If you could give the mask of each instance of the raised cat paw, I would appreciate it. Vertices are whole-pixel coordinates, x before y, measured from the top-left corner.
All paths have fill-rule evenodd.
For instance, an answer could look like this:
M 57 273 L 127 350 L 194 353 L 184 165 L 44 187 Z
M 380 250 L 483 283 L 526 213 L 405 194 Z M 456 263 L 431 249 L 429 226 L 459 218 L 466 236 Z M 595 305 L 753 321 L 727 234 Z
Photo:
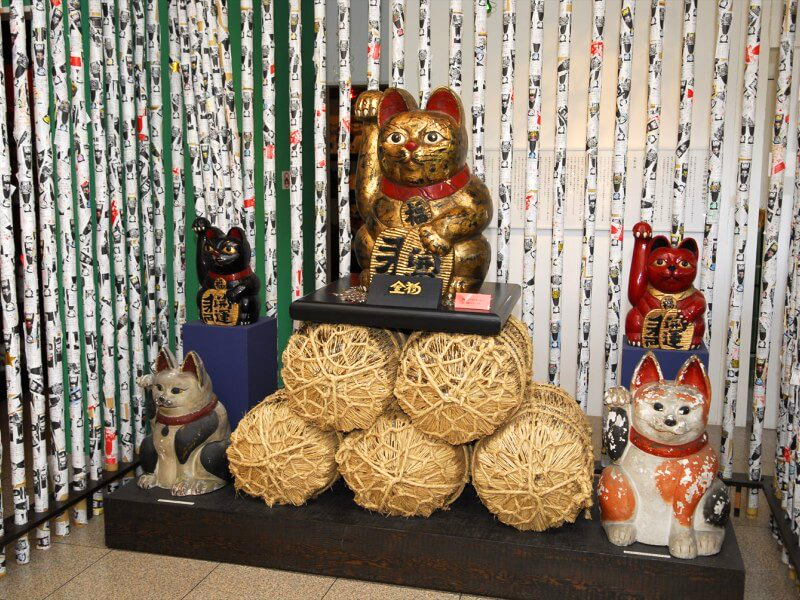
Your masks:
M 619 546 L 628 546 L 636 541 L 636 529 L 633 524 L 611 523 L 606 522 L 604 525 L 609 541 L 613 544 Z
M 698 545 L 694 535 L 691 531 L 686 531 L 671 536 L 669 543 L 669 548 L 670 554 L 676 558 L 685 559 L 694 559 L 698 554 Z
M 155 381 L 155 376 L 152 374 L 149 374 L 141 376 L 136 380 L 138 385 L 143 388 L 148 388 L 153 386 Z
M 700 556 L 716 555 L 721 549 L 725 534 L 724 528 L 718 531 L 700 531 L 696 533 L 697 549 L 697 554 Z
M 623 407 L 630 403 L 631 400 L 629 391 L 624 386 L 617 386 L 609 389 L 604 396 L 604 405 L 608 407 Z
M 157 479 L 154 473 L 145 473 L 138 478 L 137 485 L 142 489 L 150 489 L 157 486 Z
M 197 217 L 194 221 L 192 225 L 193 230 L 196 235 L 203 235 L 207 229 L 211 228 L 211 223 L 203 217 Z
M 360 94 L 356 100 L 353 112 L 353 116 L 356 121 L 377 121 L 379 107 L 383 96 L 383 92 L 376 90 L 368 90 Z
M 633 226 L 633 233 L 635 238 L 649 239 L 652 238 L 652 227 L 648 223 L 644 222 L 640 222 Z

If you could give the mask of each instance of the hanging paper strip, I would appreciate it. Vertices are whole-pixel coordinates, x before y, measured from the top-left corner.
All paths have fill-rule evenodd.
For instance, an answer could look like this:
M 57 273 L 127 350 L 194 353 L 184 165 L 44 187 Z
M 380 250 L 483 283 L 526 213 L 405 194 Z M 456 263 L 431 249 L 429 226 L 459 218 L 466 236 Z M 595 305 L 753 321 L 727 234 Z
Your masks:
M 474 72 L 472 116 L 473 173 L 485 182 L 485 159 L 484 146 L 485 112 L 486 68 L 486 54 L 488 47 L 487 22 L 487 0 L 475 0 L 474 5 Z
M 16 293 L 15 250 L 12 199 L 13 189 L 8 151 L 9 139 L 6 120 L 5 80 L 0 78 L 3 100 L 0 109 L 4 112 L 0 125 L 0 143 L 3 147 L 0 157 L 0 173 L 3 189 L 0 204 L 0 285 L 2 289 L 3 329 L 5 350 L 7 401 L 12 492 L 15 525 L 27 524 L 29 502 L 27 493 L 24 423 L 20 376 L 21 364 L 21 347 L 20 336 L 24 334 L 24 344 L 31 397 L 31 439 L 33 455 L 34 505 L 37 512 L 42 510 L 42 495 L 47 493 L 47 473 L 43 435 L 44 404 L 39 331 L 37 260 L 32 172 L 32 158 L 26 29 L 23 0 L 14 0 L 10 6 L 10 30 L 12 43 L 13 83 L 13 137 L 17 150 L 17 183 L 19 196 L 24 292 L 23 297 L 24 331 L 20 331 Z M 16 557 L 20 564 L 28 564 L 30 557 L 27 533 L 16 541 Z M 40 529 L 36 536 L 49 546 L 49 532 Z
M 772 321 L 774 316 L 774 295 L 777 276 L 778 243 L 785 171 L 785 158 L 789 120 L 792 70 L 797 6 L 797 0 L 785 0 L 780 42 L 780 53 L 772 137 L 769 190 L 766 209 L 766 220 L 763 238 L 763 247 L 761 274 L 761 293 L 756 338 L 756 350 L 752 413 L 753 419 L 748 460 L 748 470 L 751 481 L 759 481 L 761 477 L 763 423 L 766 406 L 767 376 L 770 349 Z M 758 505 L 758 487 L 748 493 L 748 514 L 755 515 Z
M 216 58 L 220 66 L 219 70 L 214 69 L 213 74 L 216 81 L 218 71 L 223 77 L 222 82 L 224 93 L 224 117 L 222 133 L 224 137 L 229 160 L 227 174 L 227 179 L 230 190 L 229 227 L 236 225 L 242 226 L 250 215 L 245 213 L 243 198 L 242 165 L 241 158 L 241 143 L 235 106 L 235 93 L 233 85 L 233 73 L 228 24 L 228 7 L 227 0 L 215 0 L 216 18 L 209 17 L 210 31 L 217 44 Z
M 275 316 L 277 309 L 276 199 L 275 176 L 276 171 L 275 160 L 275 88 L 274 17 L 272 0 L 263 0 L 262 7 L 262 63 L 263 115 L 263 157 L 265 208 L 265 312 L 267 316 Z
M 430 0 L 419 0 L 419 49 L 418 53 L 419 63 L 418 77 L 419 79 L 419 89 L 420 107 L 425 107 L 431 91 L 431 51 L 430 8 Z
M 147 360 L 152 363 L 158 352 L 156 291 L 156 265 L 154 228 L 155 220 L 153 192 L 151 182 L 151 148 L 149 119 L 145 52 L 146 38 L 146 23 L 143 0 L 131 0 L 134 18 L 135 33 L 134 42 L 134 67 L 135 71 L 137 127 L 138 151 L 138 169 L 140 192 L 141 226 L 141 236 L 143 240 L 143 275 L 145 327 L 145 346 L 147 350 Z
M 105 100 L 104 55 L 102 31 L 102 8 L 100 0 L 89 0 L 89 79 L 90 93 L 89 104 L 94 154 L 95 210 L 97 221 L 94 257 L 97 265 L 98 287 L 98 303 L 100 315 L 100 348 L 102 371 L 103 420 L 103 433 L 102 442 L 105 468 L 116 471 L 118 465 L 118 446 L 116 422 L 116 378 L 113 296 L 111 286 L 110 243 L 110 226 L 111 216 L 107 174 L 108 170 L 107 143 L 105 132 Z M 95 506 L 102 506 L 102 494 L 95 494 Z
M 616 386 L 618 381 L 621 301 L 621 281 L 624 221 L 626 194 L 628 135 L 634 31 L 634 0 L 623 0 L 621 11 L 619 46 L 619 62 L 616 98 L 616 107 L 612 191 L 610 218 L 608 290 L 608 307 L 606 329 L 605 360 L 605 390 Z
M 300 0 L 290 0 L 289 13 L 289 66 L 290 100 L 289 111 L 290 151 L 290 195 L 291 249 L 291 278 L 292 300 L 299 299 L 303 293 L 302 192 L 302 120 L 301 31 Z
M 543 27 L 545 0 L 534 0 L 530 6 L 531 14 L 529 60 L 527 138 L 526 180 L 523 271 L 522 312 L 523 321 L 527 325 L 530 336 L 533 340 L 535 296 L 534 291 L 536 262 L 538 205 L 540 188 L 539 164 L 542 90 L 541 85 L 544 28 Z
M 14 0 L 10 7 L 10 27 L 14 73 L 14 112 L 13 135 L 17 150 L 17 174 L 23 266 L 23 284 L 24 344 L 30 403 L 31 440 L 34 487 L 34 512 L 44 512 L 48 505 L 48 472 L 46 442 L 46 416 L 41 343 L 41 326 L 39 308 L 39 262 L 36 223 L 36 201 L 33 182 L 33 154 L 29 88 L 28 83 L 28 57 L 24 7 L 22 0 Z M 50 544 L 49 527 L 46 523 L 36 529 L 37 547 L 48 548 Z
M 673 187 L 671 239 L 674 245 L 683 240 L 684 230 L 685 196 L 688 177 L 689 150 L 691 134 L 693 100 L 694 90 L 694 56 L 697 9 L 697 0 L 684 0 L 683 44 L 681 70 L 681 88 L 679 115 L 679 124 Z
M 57 291 L 59 286 L 57 239 L 55 216 L 55 192 L 53 182 L 53 156 L 50 132 L 50 117 L 49 112 L 50 94 L 48 73 L 50 52 L 48 48 L 47 15 L 45 0 L 36 0 L 32 5 L 31 32 L 34 58 L 33 69 L 33 102 L 38 182 L 39 237 L 41 248 L 42 303 L 46 344 L 47 378 L 47 401 L 49 415 L 51 453 L 49 459 L 50 480 L 54 499 L 59 502 L 68 499 L 69 487 L 64 412 L 63 361 L 62 354 L 63 342 L 61 312 Z M 69 533 L 69 517 L 65 512 L 54 520 L 54 531 L 56 535 L 63 536 Z M 45 493 L 42 497 L 43 504 L 41 510 L 46 512 L 50 497 Z
M 350 0 L 338 0 L 338 46 L 339 76 L 339 125 L 337 155 L 339 242 L 339 275 L 344 278 L 350 274 L 352 258 L 351 252 L 350 197 L 350 175 L 351 171 L 350 154 L 351 104 L 350 27 Z M 393 36 L 397 34 L 402 50 L 403 31 L 402 27 L 404 18 L 402 11 L 405 6 L 401 6 L 400 20 L 398 25 L 395 5 L 393 12 Z M 403 71 L 401 51 L 399 71 L 399 80 L 393 81 L 393 85 L 401 85 Z M 393 58 L 393 80 L 395 72 L 395 62 Z
M 569 91 L 569 76 L 572 6 L 571 0 L 559 0 L 559 7 L 556 105 L 555 154 L 553 178 L 554 202 L 552 215 L 551 262 L 551 269 L 548 380 L 551 384 L 559 385 L 560 379 L 561 333 L 561 308 L 564 232 L 564 206 L 566 198 L 566 159 Z
M 70 422 L 70 453 L 72 468 L 72 488 L 83 491 L 86 487 L 82 374 L 78 301 L 77 253 L 72 195 L 73 178 L 72 163 L 72 141 L 70 133 L 70 101 L 68 89 L 69 82 L 67 68 L 64 5 L 58 0 L 51 3 L 49 33 L 51 45 L 55 115 L 54 143 L 58 184 L 59 233 L 61 241 L 61 262 L 65 312 L 64 316 L 65 328 Z M 73 516 L 77 523 L 87 523 L 86 505 L 83 501 L 73 508 Z
M 733 0 L 719 0 L 717 18 L 717 34 L 711 102 L 711 124 L 709 144 L 705 216 L 702 256 L 701 289 L 707 302 L 705 340 L 706 345 L 710 347 L 711 335 L 714 282 L 716 270 L 717 243 L 721 196 L 725 115 L 727 93 L 728 63 L 730 51 L 730 31 L 732 23 Z
M 380 0 L 369 0 L 368 11 L 368 33 L 367 56 L 367 88 L 371 90 L 375 90 L 379 89 L 381 46 Z M 323 12 L 322 10 L 324 20 L 324 9 Z
M 651 17 L 649 35 L 648 99 L 646 133 L 640 220 L 652 224 L 653 218 L 660 132 L 661 98 L 661 83 L 663 52 L 664 21 L 666 11 L 665 0 L 651 0 Z
M 315 73 L 314 106 L 314 161 L 315 237 L 314 244 L 315 254 L 314 258 L 315 288 L 323 287 L 327 282 L 327 192 L 328 186 L 327 163 L 327 108 L 326 97 L 327 93 L 326 70 L 326 35 L 325 4 L 324 0 L 314 0 L 314 63 Z M 378 47 L 380 42 L 378 36 Z
M 153 192 L 152 197 L 152 236 L 154 259 L 152 275 L 154 277 L 158 347 L 169 347 L 169 303 L 166 270 L 165 206 L 166 202 L 165 177 L 163 154 L 163 124 L 161 54 L 161 30 L 157 0 L 146 0 L 147 52 L 146 56 L 149 81 L 149 105 L 148 120 L 150 136 L 151 175 Z M 155 354 L 148 357 L 151 362 L 155 359 Z M 150 284 L 148 281 L 148 298 Z
M 182 336 L 182 327 L 186 320 L 186 301 L 185 294 L 186 260 L 185 203 L 184 184 L 183 105 L 181 71 L 180 66 L 179 29 L 177 0 L 170 0 L 168 8 L 169 59 L 169 73 L 171 116 L 171 148 L 173 207 L 172 215 L 173 223 L 173 250 L 174 330 L 176 355 L 180 359 L 183 353 Z
M 514 53 L 515 34 L 516 0 L 505 0 L 503 15 L 503 33 L 501 54 L 502 58 L 501 89 L 500 144 L 501 159 L 500 164 L 498 195 L 499 199 L 497 243 L 497 281 L 508 282 L 509 270 L 509 245 L 511 224 L 510 220 L 512 175 L 513 167 L 513 95 L 515 51 Z
M 206 176 L 205 168 L 207 164 L 208 153 L 201 152 L 199 132 L 200 128 L 200 111 L 197 105 L 194 90 L 194 74 L 192 70 L 192 64 L 198 65 L 198 61 L 191 62 L 190 54 L 195 47 L 189 41 L 196 38 L 194 30 L 190 33 L 185 3 L 178 0 L 171 0 L 170 15 L 173 9 L 177 11 L 178 31 L 178 39 L 180 58 L 180 72 L 186 131 L 186 146 L 188 150 L 191 167 L 191 175 L 195 201 L 195 216 L 208 218 L 207 199 L 207 191 L 204 177 L 208 177 L 210 183 L 210 172 Z M 204 123 L 205 127 L 204 131 L 207 136 L 207 123 Z M 207 151 L 207 138 L 204 145 Z
M 449 21 L 449 86 L 460 96 L 462 87 L 462 42 L 463 20 L 463 5 L 462 0 L 450 0 Z
M 241 87 L 242 109 L 242 129 L 241 144 L 242 162 L 243 226 L 252 251 L 251 258 L 251 265 L 256 266 L 256 254 L 255 179 L 254 118 L 254 64 L 253 45 L 254 23 L 253 0 L 243 0 L 241 4 Z
M 208 61 L 208 47 L 204 45 L 205 51 L 201 51 L 202 37 L 198 32 L 198 27 L 202 26 L 203 20 L 198 15 L 194 0 L 179 4 L 179 18 L 186 24 L 185 35 L 181 35 L 183 44 L 189 44 L 185 51 L 188 55 L 186 73 L 184 77 L 184 88 L 192 86 L 192 96 L 195 102 L 200 167 L 202 175 L 204 194 L 204 210 L 200 214 L 208 219 L 214 226 L 224 226 L 220 222 L 222 208 L 216 192 L 221 194 L 224 203 L 224 190 L 220 172 L 219 144 L 215 133 L 212 145 L 212 128 L 215 118 L 214 99 L 207 73 L 204 66 Z
M 745 64 L 742 92 L 741 124 L 738 151 L 734 220 L 733 261 L 731 273 L 726 350 L 726 373 L 724 387 L 721 448 L 721 464 L 724 477 L 728 478 L 733 476 L 733 440 L 739 379 L 741 347 L 741 322 L 744 297 L 744 281 L 746 269 L 745 255 L 746 251 L 751 174 L 754 141 L 760 48 L 761 16 L 761 0 L 751 0 L 747 17 L 747 36 L 744 56 Z
M 391 85 L 394 87 L 403 87 L 405 83 L 404 75 L 405 67 L 405 16 L 406 0 L 392 0 L 391 7 Z M 346 3 L 348 14 L 348 40 L 349 38 L 349 0 L 339 0 L 340 14 L 340 35 L 342 30 L 341 17 L 341 5 Z M 342 50 L 342 39 L 340 36 L 339 46 Z M 340 63 L 342 59 L 340 54 Z
M 134 427 L 134 447 L 137 454 L 145 436 L 146 422 L 145 400 L 142 388 L 134 383 L 145 374 L 145 326 L 143 322 L 142 271 L 140 256 L 142 248 L 142 238 L 140 230 L 140 205 L 149 192 L 149 158 L 143 163 L 147 170 L 139 174 L 141 155 L 140 150 L 147 152 L 146 115 L 143 115 L 145 127 L 141 130 L 139 88 L 138 83 L 141 73 L 142 45 L 138 42 L 134 27 L 134 0 L 127 3 L 122 0 L 119 10 L 119 41 L 121 64 L 122 127 L 123 141 L 123 157 L 125 168 L 125 215 L 128 244 L 127 269 L 129 286 L 128 295 L 132 366 L 132 396 Z
M 80 0 L 69 0 L 67 6 L 70 36 L 70 79 L 73 91 L 72 108 L 73 145 L 77 194 L 78 247 L 80 255 L 79 263 L 82 286 L 82 295 L 85 373 L 88 380 L 86 406 L 86 413 L 89 420 L 89 478 L 98 481 L 102 473 L 102 436 L 98 355 L 99 342 L 96 321 L 97 296 L 95 284 L 95 267 L 93 237 L 94 204 L 91 195 L 90 183 L 92 176 L 88 126 L 89 122 L 86 103 L 84 77 L 83 36 Z M 97 183 L 95 193 L 105 195 L 105 178 L 96 179 L 99 173 L 94 173 Z
M 590 46 L 587 129 L 586 140 L 586 168 L 583 216 L 584 226 L 583 231 L 579 296 L 580 300 L 578 338 L 578 362 L 576 398 L 585 413 L 588 406 L 590 355 L 590 337 L 597 198 L 598 151 L 600 123 L 600 106 L 602 86 L 602 73 L 604 49 L 605 0 L 593 0 L 592 11 L 592 34 Z
M 122 215 L 123 203 L 123 167 L 119 133 L 120 129 L 120 87 L 117 54 L 117 35 L 114 25 L 116 16 L 115 3 L 111 0 L 102 0 L 102 27 L 103 59 L 106 68 L 105 77 L 107 127 L 106 131 L 107 149 L 107 184 L 109 201 L 110 239 L 114 271 L 113 296 L 116 317 L 111 330 L 116 332 L 116 356 L 109 368 L 116 369 L 118 377 L 120 414 L 118 439 L 108 439 L 108 428 L 106 435 L 106 456 L 116 456 L 116 451 L 108 447 L 118 444 L 121 448 L 121 460 L 130 463 L 133 459 L 131 420 L 130 374 L 131 367 L 129 350 L 127 304 L 128 282 L 126 268 L 126 237 Z M 116 415 L 113 403 L 105 408 L 106 426 L 110 417 Z M 104 394 L 107 387 L 104 379 Z M 106 468 L 111 468 L 107 462 Z

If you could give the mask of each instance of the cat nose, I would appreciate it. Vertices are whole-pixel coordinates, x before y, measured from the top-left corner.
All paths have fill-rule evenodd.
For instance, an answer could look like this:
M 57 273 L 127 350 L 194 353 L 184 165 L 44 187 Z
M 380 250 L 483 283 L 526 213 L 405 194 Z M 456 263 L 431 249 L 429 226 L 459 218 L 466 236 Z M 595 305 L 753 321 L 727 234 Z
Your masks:
M 414 151 L 417 147 L 418 149 L 418 144 L 413 141 L 409 141 L 405 144 L 405 148 L 410 151 Z
M 671 427 L 676 426 L 677 422 L 674 417 L 670 416 L 669 416 L 665 418 L 664 422 L 667 426 Z
M 676 270 L 676 266 L 674 265 L 670 265 L 667 267 L 670 272 L 674 272 Z

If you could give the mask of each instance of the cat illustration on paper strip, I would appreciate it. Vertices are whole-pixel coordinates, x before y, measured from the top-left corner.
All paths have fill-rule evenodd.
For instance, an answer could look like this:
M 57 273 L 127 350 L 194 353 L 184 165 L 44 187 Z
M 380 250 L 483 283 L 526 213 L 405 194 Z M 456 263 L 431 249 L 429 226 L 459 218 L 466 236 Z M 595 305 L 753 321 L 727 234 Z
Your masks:
M 675 381 L 664 381 L 657 359 L 648 352 L 634 371 L 630 393 L 623 387 L 610 388 L 605 399 L 607 413 L 603 434 L 604 446 L 613 463 L 603 470 L 598 487 L 602 524 L 610 541 L 619 547 L 638 542 L 655 545 L 667 545 L 672 556 L 687 559 L 719 553 L 723 541 L 730 508 L 726 486 L 717 476 L 718 460 L 705 432 L 711 401 L 711 386 L 703 366 L 697 356 L 693 356 L 681 367 Z
M 218 325 L 250 325 L 258 320 L 260 305 L 258 294 L 260 282 L 250 265 L 251 257 L 251 249 L 243 230 L 238 227 L 232 227 L 226 234 L 202 217 L 197 217 L 192 226 L 197 238 L 196 264 L 200 288 L 196 297 L 201 319 L 204 323 Z
M 198 495 L 211 492 L 226 485 L 230 479 L 226 450 L 230 443 L 230 427 L 226 411 L 213 393 L 211 381 L 199 356 L 193 352 L 189 352 L 180 367 L 169 349 L 162 349 L 157 357 L 153 373 L 139 378 L 138 383 L 141 387 L 150 390 L 156 406 L 156 413 L 151 423 L 152 434 L 143 439 L 140 451 L 141 465 L 145 473 L 138 480 L 139 487 L 146 489 L 157 487 L 169 489 L 174 496 Z
M 628 295 L 632 307 L 627 316 L 625 330 L 630 345 L 669 349 L 685 349 L 696 348 L 701 345 L 705 329 L 704 316 L 706 304 L 703 294 L 692 285 L 696 277 L 699 253 L 696 241 L 687 237 L 676 247 L 663 235 L 653 237 L 651 225 L 641 221 L 633 227 L 635 242 L 629 280 Z
M 355 236 L 355 250 L 362 271 L 362 284 L 369 285 L 372 275 L 380 273 L 434 276 L 443 279 L 443 294 L 451 298 L 457 292 L 477 291 L 485 278 L 490 262 L 490 245 L 481 233 L 487 226 L 492 213 L 491 196 L 484 183 L 471 173 L 466 163 L 468 144 L 464 113 L 459 96 L 447 87 L 433 91 L 423 111 L 417 108 L 415 100 L 404 90 L 392 88 L 385 91 L 366 91 L 357 98 L 353 117 L 364 124 L 363 139 L 359 157 L 356 187 L 358 209 L 364 223 Z

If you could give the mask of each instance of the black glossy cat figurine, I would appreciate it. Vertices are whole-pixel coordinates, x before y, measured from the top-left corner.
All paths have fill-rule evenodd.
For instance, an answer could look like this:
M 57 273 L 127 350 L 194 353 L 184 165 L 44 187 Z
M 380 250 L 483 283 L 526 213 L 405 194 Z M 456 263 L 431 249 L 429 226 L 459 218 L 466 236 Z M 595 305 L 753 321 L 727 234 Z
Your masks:
M 238 227 L 232 227 L 225 235 L 220 229 L 213 227 L 207 219 L 199 216 L 191 226 L 197 236 L 197 270 L 200 287 L 197 297 L 197 301 L 201 319 L 204 323 L 216 325 L 250 325 L 258 320 L 260 305 L 258 294 L 261 282 L 250 266 L 251 249 L 243 230 Z

